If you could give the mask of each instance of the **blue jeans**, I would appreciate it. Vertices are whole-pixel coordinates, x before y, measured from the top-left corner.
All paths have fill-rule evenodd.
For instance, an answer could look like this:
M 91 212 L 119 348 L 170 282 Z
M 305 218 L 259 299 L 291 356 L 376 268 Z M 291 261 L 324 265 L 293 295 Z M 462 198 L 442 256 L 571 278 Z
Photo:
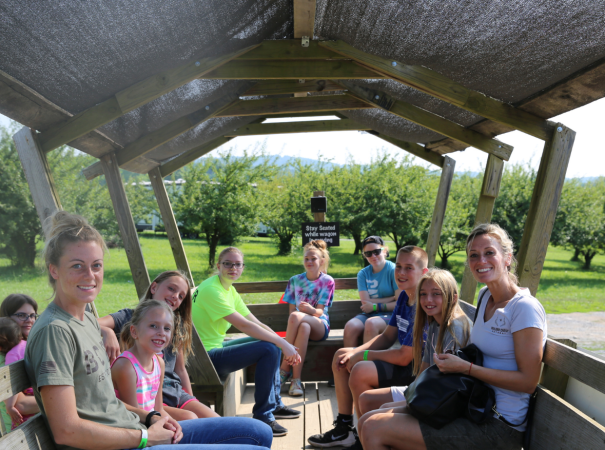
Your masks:
M 221 378 L 225 377 L 230 373 L 249 366 L 256 363 L 255 380 L 255 404 L 253 408 L 253 417 L 266 423 L 274 421 L 273 411 L 278 407 L 283 406 L 280 394 L 280 385 L 279 371 L 281 350 L 273 344 L 265 341 L 258 341 L 248 343 L 231 345 L 226 347 L 212 349 L 208 353 L 218 374 Z
M 179 450 L 267 450 L 271 447 L 273 436 L 271 428 L 265 424 L 253 419 L 241 417 L 218 417 L 183 421 L 179 422 L 183 431 L 183 437 L 179 444 Z M 172 450 L 176 448 L 171 445 L 160 445 L 151 447 L 155 450 Z

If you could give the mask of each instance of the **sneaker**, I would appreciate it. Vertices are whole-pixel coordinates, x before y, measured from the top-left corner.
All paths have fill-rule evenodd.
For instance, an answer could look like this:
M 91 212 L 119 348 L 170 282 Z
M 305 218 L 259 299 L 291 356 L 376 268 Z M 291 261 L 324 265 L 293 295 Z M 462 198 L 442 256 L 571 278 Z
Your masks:
M 281 385 L 283 385 L 288 381 L 291 379 L 292 373 L 293 372 L 287 372 L 281 369 L 280 370 L 280 381 Z
M 348 447 L 343 448 L 343 450 L 363 450 L 362 444 L 361 443 L 357 435 L 355 433 L 355 443 L 352 445 Z
M 297 410 L 292 409 L 285 406 L 280 406 L 282 407 L 277 407 L 273 412 L 274 417 L 277 419 L 293 419 L 297 418 L 301 416 L 301 412 Z
M 284 427 L 280 425 L 277 421 L 273 421 L 266 424 L 271 427 L 273 433 L 273 437 L 285 436 L 288 432 L 288 430 Z
M 289 395 L 292 396 L 302 396 L 304 393 L 302 385 L 300 379 L 296 379 L 292 378 L 289 390 Z
M 307 439 L 311 446 L 321 448 L 341 446 L 349 446 L 355 444 L 354 428 L 352 423 L 345 423 L 337 419 L 337 420 L 333 422 L 334 428 L 326 433 L 314 435 Z

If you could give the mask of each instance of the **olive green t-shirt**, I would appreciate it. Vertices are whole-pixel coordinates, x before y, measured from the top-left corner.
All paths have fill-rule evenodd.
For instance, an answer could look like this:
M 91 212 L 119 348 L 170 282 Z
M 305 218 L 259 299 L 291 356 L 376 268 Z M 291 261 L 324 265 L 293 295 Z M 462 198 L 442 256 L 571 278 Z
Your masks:
M 103 343 L 98 322 L 91 313 L 85 312 L 83 322 L 59 308 L 54 302 L 50 304 L 33 326 L 28 338 L 28 342 L 25 353 L 25 367 L 29 378 L 33 385 L 35 398 L 48 427 L 48 422 L 40 394 L 40 388 L 51 385 L 73 386 L 75 391 L 76 407 L 80 418 L 112 427 L 132 429 L 141 429 L 145 426 L 140 424 L 138 415 L 127 410 L 122 402 L 116 398 L 111 377 L 110 364 Z M 72 446 L 56 445 L 59 450 L 73 450 Z
M 251 313 L 233 286 L 227 290 L 222 286 L 218 274 L 201 283 L 193 295 L 192 319 L 202 342 L 208 352 L 212 349 L 221 347 L 227 330 L 231 327 L 231 324 L 223 318 L 235 312 L 239 313 L 245 317 Z

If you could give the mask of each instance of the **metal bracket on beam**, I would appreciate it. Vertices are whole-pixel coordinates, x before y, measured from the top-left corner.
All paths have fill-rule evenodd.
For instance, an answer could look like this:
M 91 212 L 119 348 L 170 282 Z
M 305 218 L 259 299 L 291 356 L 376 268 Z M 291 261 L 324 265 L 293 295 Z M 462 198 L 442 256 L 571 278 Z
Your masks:
M 310 39 L 309 36 L 302 36 L 301 41 L 301 42 L 302 47 L 309 47 L 309 43 Z

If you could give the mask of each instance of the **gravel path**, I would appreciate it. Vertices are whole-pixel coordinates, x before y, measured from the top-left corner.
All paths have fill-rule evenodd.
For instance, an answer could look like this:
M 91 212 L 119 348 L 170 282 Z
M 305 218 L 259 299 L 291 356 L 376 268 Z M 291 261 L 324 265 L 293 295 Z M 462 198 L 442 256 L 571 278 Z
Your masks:
M 578 346 L 595 352 L 605 356 L 605 312 L 594 312 L 590 313 L 547 314 L 548 335 L 559 338 L 566 338 L 574 340 Z

